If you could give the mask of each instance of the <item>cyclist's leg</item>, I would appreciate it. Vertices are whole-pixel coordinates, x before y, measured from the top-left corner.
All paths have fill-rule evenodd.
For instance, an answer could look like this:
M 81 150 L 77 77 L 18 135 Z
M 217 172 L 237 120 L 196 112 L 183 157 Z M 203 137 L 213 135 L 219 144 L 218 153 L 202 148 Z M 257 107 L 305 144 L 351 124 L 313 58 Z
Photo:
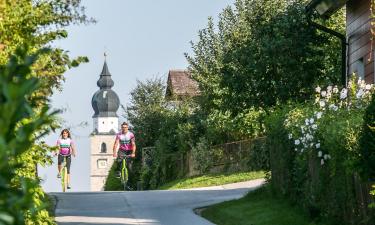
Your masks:
M 60 178 L 61 174 L 62 167 L 63 157 L 62 155 L 58 154 L 58 178 Z
M 126 162 L 128 170 L 131 171 L 132 169 L 132 158 L 130 158 L 130 157 L 132 153 L 132 151 L 126 151 L 126 156 L 129 156 L 127 157 L 126 158 Z
M 120 150 L 118 150 L 117 154 L 116 163 L 117 165 L 115 169 L 116 173 L 119 175 L 122 167 L 122 160 L 125 156 L 123 152 Z
M 67 173 L 67 186 L 71 187 L 70 186 L 70 175 L 71 159 L 71 155 L 70 155 L 66 157 L 66 161 Z
M 133 161 L 131 157 L 130 157 L 132 153 L 132 151 L 126 151 L 126 155 L 129 157 L 126 157 L 127 172 L 128 176 L 127 175 L 128 179 L 128 180 L 132 179 L 132 176 L 130 175 L 132 172 L 132 165 Z M 127 185 L 126 188 L 128 190 L 133 190 L 131 186 L 128 184 L 132 183 L 128 181 L 126 185 Z

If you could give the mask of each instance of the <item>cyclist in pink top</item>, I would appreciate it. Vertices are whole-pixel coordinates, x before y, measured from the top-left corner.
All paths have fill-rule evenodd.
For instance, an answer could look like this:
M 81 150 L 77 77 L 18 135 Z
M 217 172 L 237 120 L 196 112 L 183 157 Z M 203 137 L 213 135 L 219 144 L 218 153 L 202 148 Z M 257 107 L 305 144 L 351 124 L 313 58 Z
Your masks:
M 67 188 L 69 189 L 71 188 L 70 183 L 70 173 L 71 159 L 71 155 L 76 156 L 76 150 L 73 142 L 71 138 L 70 133 L 68 129 L 63 129 L 59 138 L 57 141 L 57 146 L 59 150 L 57 154 L 56 152 L 55 155 L 59 154 L 58 155 L 58 173 L 57 178 L 61 178 L 60 172 L 61 174 L 63 158 L 66 157 L 67 177 Z
M 131 170 L 132 166 L 132 162 L 131 162 L 130 158 L 135 158 L 136 154 L 136 150 L 135 137 L 133 133 L 129 131 L 129 127 L 127 123 L 123 122 L 121 126 L 121 132 L 117 134 L 113 148 L 113 157 L 115 157 L 117 162 L 117 166 L 116 170 L 117 172 L 116 176 L 120 177 L 120 170 L 122 161 L 124 158 L 127 160 L 127 164 L 130 170 Z

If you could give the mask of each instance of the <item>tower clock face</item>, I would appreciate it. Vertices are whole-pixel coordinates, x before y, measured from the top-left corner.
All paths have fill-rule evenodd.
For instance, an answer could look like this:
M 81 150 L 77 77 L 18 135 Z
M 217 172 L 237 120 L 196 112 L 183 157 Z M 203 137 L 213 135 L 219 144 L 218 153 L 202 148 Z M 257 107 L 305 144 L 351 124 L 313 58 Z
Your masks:
M 107 159 L 99 159 L 98 162 L 98 169 L 103 169 L 107 168 Z

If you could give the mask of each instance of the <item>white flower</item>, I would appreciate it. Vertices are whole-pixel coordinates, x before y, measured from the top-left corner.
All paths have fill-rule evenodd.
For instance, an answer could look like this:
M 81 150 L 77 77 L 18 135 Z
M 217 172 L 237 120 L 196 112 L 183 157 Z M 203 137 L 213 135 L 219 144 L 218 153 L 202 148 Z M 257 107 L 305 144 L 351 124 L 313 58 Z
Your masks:
M 327 159 L 331 159 L 331 157 L 328 153 L 326 156 L 327 156 Z
M 323 107 L 321 108 L 325 107 L 325 101 L 322 101 L 322 99 L 319 103 L 320 107 Z
M 332 90 L 332 86 L 330 84 L 327 88 L 327 92 L 331 92 Z
M 348 92 L 346 88 L 343 88 L 340 93 L 340 99 L 345 99 L 347 96 L 347 92 Z
M 322 157 L 322 151 L 319 151 L 318 153 L 318 157 Z
M 294 144 L 295 142 L 295 145 L 299 145 L 300 144 L 300 140 L 296 139 L 298 140 L 295 140 Z
M 328 159 L 328 155 L 326 154 L 324 154 L 324 160 L 327 160 Z
M 328 94 L 327 93 L 326 91 L 322 91 L 321 94 L 322 97 L 324 97 Z
M 298 151 L 297 147 L 296 149 L 295 147 L 295 151 Z
M 317 125 L 315 124 L 313 124 L 312 127 L 312 129 L 316 130 L 317 129 Z
M 320 143 L 317 143 L 315 146 L 317 149 L 320 148 Z
M 372 87 L 372 85 L 371 84 L 367 84 L 365 88 L 366 90 L 370 90 Z
M 318 112 L 316 115 L 317 119 L 320 119 L 322 115 L 322 112 Z
M 292 139 L 292 134 L 289 134 L 288 137 L 290 139 Z
M 324 165 L 324 159 L 321 159 L 321 165 Z
M 357 93 L 356 94 L 357 99 L 358 99 L 362 97 L 364 93 L 363 89 L 359 89 Z
M 305 124 L 308 125 L 309 125 L 309 120 L 307 119 L 305 119 Z
M 312 118 L 310 118 L 310 122 L 309 120 L 310 124 L 312 124 L 314 123 L 314 119 Z
M 315 88 L 315 91 L 318 93 L 320 93 L 321 89 L 319 86 Z
M 330 106 L 329 104 L 329 109 L 334 110 L 332 111 L 337 111 L 338 109 L 338 107 L 336 105 L 332 104 Z
M 334 94 L 338 93 L 338 89 L 337 86 L 335 86 L 332 91 L 334 92 L 332 93 L 336 93 Z

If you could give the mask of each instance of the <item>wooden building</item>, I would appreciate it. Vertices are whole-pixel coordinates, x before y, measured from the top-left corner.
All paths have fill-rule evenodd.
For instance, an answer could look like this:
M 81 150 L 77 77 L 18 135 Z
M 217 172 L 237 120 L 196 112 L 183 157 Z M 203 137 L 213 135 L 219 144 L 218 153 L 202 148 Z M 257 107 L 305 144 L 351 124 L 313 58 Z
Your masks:
M 313 0 L 309 3 L 308 8 L 315 10 L 322 16 L 327 18 L 337 11 L 341 8 L 346 6 L 346 40 L 347 44 L 346 59 L 346 70 L 347 74 L 356 73 L 368 83 L 374 83 L 375 78 L 374 71 L 374 51 L 372 47 L 373 43 L 371 40 L 371 0 Z

